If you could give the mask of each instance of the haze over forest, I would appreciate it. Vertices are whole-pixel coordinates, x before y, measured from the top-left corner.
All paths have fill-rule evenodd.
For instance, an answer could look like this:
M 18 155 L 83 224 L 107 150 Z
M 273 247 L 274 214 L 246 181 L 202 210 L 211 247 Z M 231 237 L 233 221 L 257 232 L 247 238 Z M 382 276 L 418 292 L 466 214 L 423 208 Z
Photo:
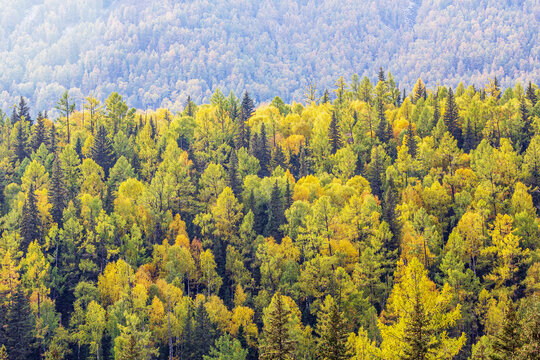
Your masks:
M 217 86 L 226 94 L 233 90 L 238 96 L 247 89 L 257 102 L 270 101 L 277 93 L 286 101 L 303 101 L 304 88 L 312 81 L 318 87 L 320 96 L 325 88 L 333 87 L 338 77 L 350 78 L 354 73 L 374 79 L 380 66 L 399 79 L 398 86 L 409 92 L 419 76 L 429 87 L 439 83 L 454 86 L 461 82 L 483 86 L 496 75 L 503 87 L 540 78 L 538 28 L 540 9 L 536 0 L 425 1 L 415 0 L 317 1 L 305 0 L 158 1 L 0 0 L 0 7 L 0 108 L 9 114 L 19 95 L 28 97 L 34 111 L 51 109 L 66 89 L 80 105 L 83 97 L 92 94 L 103 101 L 113 91 L 121 92 L 129 105 L 139 108 L 166 107 L 174 111 L 182 110 L 188 93 L 198 103 L 208 101 Z

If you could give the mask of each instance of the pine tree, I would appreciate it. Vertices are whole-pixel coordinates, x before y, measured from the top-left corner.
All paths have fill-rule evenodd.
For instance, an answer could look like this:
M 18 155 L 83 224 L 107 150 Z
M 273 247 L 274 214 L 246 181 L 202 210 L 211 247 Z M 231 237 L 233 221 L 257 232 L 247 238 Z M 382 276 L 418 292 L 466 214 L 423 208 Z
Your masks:
M 421 78 L 418 78 L 418 79 L 413 89 L 413 97 L 414 103 L 417 103 L 420 98 L 424 98 L 426 93 L 426 90 L 425 85 Z
M 493 351 L 492 360 L 502 360 L 517 359 L 516 354 L 522 344 L 521 341 L 521 331 L 519 319 L 513 302 L 510 299 L 508 305 L 505 315 L 502 328 L 496 336 L 493 345 Z
M 233 192 L 236 198 L 240 197 L 241 192 L 241 188 L 242 186 L 240 177 L 238 173 L 238 160 L 235 149 L 233 149 L 230 154 L 228 166 L 227 170 L 228 170 L 229 185 Z
M 34 323 L 29 301 L 20 286 L 15 293 L 9 306 L 6 321 L 7 351 L 10 360 L 26 360 L 30 358 L 31 351 L 33 342 L 33 338 L 32 334 L 34 329 L 33 323 Z
M 259 139 L 256 151 L 257 157 L 259 161 L 260 165 L 260 169 L 259 174 L 260 177 L 265 177 L 270 175 L 269 169 L 270 161 L 270 154 L 268 146 L 267 141 L 266 131 L 264 121 L 261 126 L 261 130 L 260 132 Z
M 19 121 L 18 123 L 16 139 L 15 146 L 15 153 L 16 159 L 17 159 L 21 162 L 26 158 L 28 154 L 27 149 L 27 138 L 25 129 L 23 127 L 23 121 Z
M 440 109 L 439 102 L 437 94 L 434 99 L 434 110 L 432 124 L 431 128 L 434 128 L 438 122 L 440 118 Z
M 447 129 L 457 142 L 460 149 L 462 145 L 462 137 L 461 130 L 458 123 L 458 110 L 453 93 L 452 88 L 449 88 L 448 95 L 446 99 L 446 103 L 444 117 L 444 122 Z
M 430 337 L 432 332 L 429 325 L 430 320 L 427 317 L 418 294 L 414 300 L 413 311 L 406 324 L 405 333 L 403 341 L 405 343 L 404 354 L 400 359 L 407 360 L 425 360 L 432 346 L 430 346 Z
M 530 80 L 527 88 L 526 95 L 526 96 L 531 102 L 533 107 L 535 106 L 538 100 L 531 82 Z
M 520 134 L 521 136 L 520 146 L 521 145 L 520 149 L 520 153 L 525 152 L 529 145 L 531 140 L 534 135 L 534 130 L 533 125 L 526 106 L 524 99 L 522 98 L 520 102 L 520 112 L 522 120 L 522 129 Z
M 476 146 L 476 136 L 471 125 L 471 120 L 468 120 L 466 124 L 464 139 L 463 148 L 465 152 L 469 152 L 475 148 Z
M 341 141 L 338 121 L 336 116 L 335 111 L 332 111 L 332 116 L 328 131 L 328 134 L 331 147 L 332 154 L 335 154 L 340 147 Z
M 106 176 L 108 176 L 109 170 L 112 166 L 114 162 L 114 151 L 111 140 L 108 138 L 107 131 L 102 124 L 98 129 L 93 145 L 90 150 L 90 156 L 96 163 L 102 167 L 104 171 Z
M 388 137 L 388 129 L 389 125 L 387 121 L 385 116 L 383 104 L 381 99 L 378 99 L 377 102 L 378 117 L 379 121 L 377 129 L 375 134 L 382 143 L 385 144 L 390 140 L 390 137 Z
M 389 225 L 392 237 L 389 243 L 385 244 L 387 249 L 391 252 L 395 251 L 399 251 L 400 228 L 397 213 L 396 215 L 396 210 L 400 202 L 399 199 L 399 194 L 397 190 L 393 180 L 390 179 L 385 190 L 383 197 L 382 210 L 382 214 L 383 218 Z
M 32 121 L 29 108 L 24 98 L 21 95 L 18 107 L 18 119 L 20 120 L 24 118 L 24 119 L 29 125 L 30 126 L 32 125 Z
M 187 359 L 202 359 L 203 355 L 208 354 L 212 345 L 216 339 L 216 331 L 211 322 L 203 303 L 201 301 L 195 310 L 194 319 L 194 324 L 190 355 Z
M 17 114 L 17 110 L 14 106 L 13 108 L 12 115 L 11 114 L 10 120 L 12 125 L 14 125 L 19 121 L 18 112 Z
M 52 206 L 51 210 L 51 214 L 54 222 L 61 224 L 63 213 L 66 206 L 66 196 L 67 192 L 65 183 L 64 182 L 64 175 L 60 160 L 59 159 L 57 154 L 55 153 L 53 162 L 51 178 L 50 177 L 49 196 L 49 201 Z
M 319 335 L 317 351 L 320 359 L 325 360 L 342 360 L 349 359 L 350 356 L 347 345 L 348 333 L 346 324 L 343 312 L 340 311 L 337 303 L 328 295 L 317 324 L 317 331 Z
M 384 71 L 382 67 L 380 67 L 378 74 L 378 81 L 384 82 L 386 81 Z
M 247 123 L 249 119 L 253 114 L 255 109 L 253 101 L 250 97 L 247 91 L 244 94 L 241 104 L 240 115 L 238 119 L 238 139 L 239 147 L 248 147 L 249 137 L 247 133 L 248 124 Z
M 37 206 L 37 200 L 36 198 L 33 184 L 31 184 L 22 210 L 22 215 L 20 221 L 20 233 L 22 238 L 21 245 L 21 250 L 25 252 L 30 243 L 41 238 L 41 222 L 39 212 Z
M 383 192 L 382 175 L 385 169 L 382 156 L 380 152 L 382 151 L 381 146 L 372 149 L 371 161 L 368 168 L 367 175 L 367 179 L 370 183 L 373 195 L 377 195 L 379 199 L 382 199 Z
M 34 132 L 34 135 L 32 139 L 32 148 L 35 152 L 39 148 L 41 144 L 45 143 L 47 141 L 46 130 L 42 116 L 38 116 L 37 119 Z
M 194 115 L 194 108 L 192 100 L 190 95 L 188 95 L 188 98 L 187 98 L 184 111 L 186 112 L 187 116 L 193 117 Z
M 153 140 L 155 140 L 157 135 L 157 130 L 155 122 L 154 122 L 152 117 L 150 117 L 149 123 L 151 131 L 150 136 Z
M 293 202 L 292 193 L 291 191 L 289 178 L 287 178 L 285 193 L 284 211 L 290 208 L 292 206 Z
M 279 228 L 285 221 L 282 195 L 276 179 L 273 189 L 271 193 L 269 213 L 268 218 L 267 229 L 266 233 L 275 238 L 279 242 L 282 237 L 282 233 Z
M 287 360 L 293 358 L 294 349 L 296 343 L 289 332 L 291 311 L 286 308 L 281 293 L 277 292 L 274 297 L 270 306 L 271 308 L 264 323 L 263 334 L 264 342 L 260 347 L 261 354 L 260 355 L 261 360 Z

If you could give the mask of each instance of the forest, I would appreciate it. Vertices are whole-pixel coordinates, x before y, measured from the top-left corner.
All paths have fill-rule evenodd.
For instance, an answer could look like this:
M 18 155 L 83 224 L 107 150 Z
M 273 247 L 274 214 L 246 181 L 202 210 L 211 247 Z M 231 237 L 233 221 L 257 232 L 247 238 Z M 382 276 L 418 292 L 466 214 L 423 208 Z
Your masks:
M 67 89 L 79 105 L 89 93 L 102 100 L 114 91 L 120 93 L 130 105 L 142 109 L 163 107 L 175 112 L 182 111 L 188 95 L 197 103 L 208 102 L 218 86 L 224 93 L 249 91 L 256 103 L 269 102 L 278 94 L 286 103 L 303 101 L 303 88 L 311 82 L 322 88 L 331 88 L 340 76 L 373 76 L 382 65 L 400 80 L 400 87 L 410 92 L 419 76 L 432 88 L 440 84 L 456 87 L 460 81 L 480 87 L 496 76 L 504 87 L 540 79 L 540 32 L 540 6 L 536 0 L 183 0 L 0 0 L 0 108 L 6 111 L 18 102 L 17 96 L 24 96 L 38 109 L 50 109 Z
M 287 103 L 277 96 L 271 102 L 255 107 L 252 94 L 214 91 L 208 103 L 196 103 L 189 96 L 181 111 L 135 109 L 116 91 L 103 100 L 88 95 L 78 107 L 67 91 L 55 101 L 58 117 L 50 117 L 22 96 L 11 114 L 0 115 L 0 360 L 116 359 L 265 360 L 540 359 L 540 89 L 532 82 L 503 87 L 495 77 L 482 86 L 467 85 L 427 87 L 420 77 L 409 94 L 399 90 L 393 76 L 381 69 L 375 78 L 353 76 L 349 82 L 340 77 L 328 91 L 306 86 L 302 102 Z

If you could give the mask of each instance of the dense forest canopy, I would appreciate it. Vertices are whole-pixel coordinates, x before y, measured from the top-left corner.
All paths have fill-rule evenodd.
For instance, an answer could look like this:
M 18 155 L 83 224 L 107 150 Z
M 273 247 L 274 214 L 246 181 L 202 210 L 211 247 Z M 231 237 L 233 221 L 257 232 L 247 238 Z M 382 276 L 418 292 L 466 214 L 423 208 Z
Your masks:
M 120 93 L 112 92 L 103 103 L 91 96 L 85 97 L 83 111 L 78 111 L 67 91 L 55 101 L 59 117 L 51 120 L 45 112 L 32 117 L 33 104 L 22 96 L 12 114 L 0 116 L 0 359 L 198 359 L 349 359 L 539 359 L 540 351 L 540 89 L 530 82 L 503 88 L 495 77 L 484 88 L 443 86 L 428 88 L 420 78 L 409 95 L 400 91 L 391 75 L 380 70 L 377 83 L 355 77 L 350 83 L 341 78 L 320 97 L 307 89 L 304 102 L 288 104 L 278 97 L 256 108 L 249 93 L 225 95 L 217 89 L 205 105 L 188 99 L 177 114 L 163 108 L 141 112 L 129 107 Z
M 303 100 L 303 88 L 311 83 L 317 85 L 320 95 L 340 76 L 350 77 L 355 73 L 371 76 L 381 66 L 389 69 L 400 81 L 399 86 L 410 91 L 419 76 L 431 87 L 444 83 L 456 87 L 460 81 L 481 86 L 496 75 L 503 86 L 512 86 L 514 82 L 540 78 L 539 57 L 540 53 L 539 40 L 540 8 L 537 0 L 464 0 L 456 1 L 384 0 L 348 1 L 338 0 L 233 0 L 145 1 L 141 0 L 91 1 L 69 0 L 1 0 L 0 8 L 0 108 L 7 112 L 16 101 L 16 95 L 26 96 L 40 110 L 50 109 L 66 89 L 80 105 L 83 95 L 92 94 L 103 101 L 113 90 L 122 93 L 129 105 L 139 108 L 165 107 L 175 111 L 181 110 L 188 95 L 198 102 L 207 102 L 216 88 L 240 94 L 246 88 L 258 103 L 269 101 L 278 93 L 286 102 Z

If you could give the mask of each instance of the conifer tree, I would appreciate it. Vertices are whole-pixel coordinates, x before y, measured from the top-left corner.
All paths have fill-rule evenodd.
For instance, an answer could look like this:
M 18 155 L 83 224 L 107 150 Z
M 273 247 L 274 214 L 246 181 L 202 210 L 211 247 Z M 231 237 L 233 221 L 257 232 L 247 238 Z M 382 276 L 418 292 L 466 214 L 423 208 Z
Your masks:
M 394 180 L 390 179 L 385 190 L 383 197 L 382 212 L 383 218 L 389 225 L 392 236 L 391 242 L 385 245 L 389 251 L 398 251 L 399 249 L 400 228 L 397 214 L 396 213 L 396 209 L 399 204 L 399 194 L 394 183 Z
M 281 241 L 282 234 L 279 228 L 285 221 L 283 203 L 282 195 L 276 179 L 276 181 L 272 190 L 271 195 L 269 212 L 269 216 L 267 226 L 267 234 L 273 237 L 278 241 Z
M 32 139 L 32 148 L 35 152 L 39 148 L 41 144 L 45 143 L 47 140 L 46 130 L 42 116 L 38 116 L 37 119 L 34 131 L 34 135 Z
M 341 312 L 337 303 L 328 295 L 326 299 L 317 324 L 317 331 L 319 335 L 317 351 L 320 359 L 325 360 L 345 360 L 350 358 L 347 344 L 348 334 L 347 328 L 343 312 Z
M 446 103 L 444 117 L 444 122 L 447 129 L 457 142 L 459 147 L 463 146 L 462 145 L 462 137 L 461 130 L 458 123 L 458 110 L 456 102 L 454 97 L 452 88 L 449 88 L 448 95 L 446 99 Z
M 26 132 L 23 126 L 23 121 L 19 121 L 18 123 L 16 139 L 15 146 L 15 153 L 16 159 L 17 159 L 21 162 L 26 158 L 28 154 L 27 149 L 27 141 Z
M 335 111 L 332 111 L 332 116 L 328 131 L 328 134 L 331 147 L 332 154 L 335 154 L 340 147 L 341 141 L 338 121 L 336 116 Z
M 16 107 L 13 107 L 13 110 L 10 119 L 12 125 L 15 125 L 19 120 L 19 119 Z
M 24 253 L 28 247 L 30 243 L 41 238 L 41 222 L 39 212 L 37 206 L 37 201 L 34 190 L 34 185 L 31 183 L 22 211 L 22 215 L 20 221 L 20 233 L 22 238 L 21 245 L 21 249 Z
M 331 102 L 330 101 L 329 93 L 327 89 L 326 88 L 321 99 L 321 103 L 324 104 L 329 103 L 327 102 Z
M 385 82 L 386 80 L 383 68 L 381 67 L 379 68 L 378 77 L 378 81 Z
M 409 121 L 408 128 L 407 132 L 408 132 L 407 144 L 409 152 L 409 153 L 413 158 L 416 157 L 417 148 L 416 141 L 413 130 L 411 121 Z
M 371 161 L 369 165 L 367 175 L 367 179 L 370 183 L 372 189 L 372 193 L 380 199 L 382 199 L 383 192 L 382 175 L 385 169 L 381 152 L 382 148 L 380 146 L 373 148 L 371 156 Z
M 534 135 L 534 130 L 533 125 L 526 106 L 524 99 L 522 98 L 520 102 L 520 111 L 522 122 L 522 129 L 520 134 L 521 136 L 520 146 L 521 145 L 520 149 L 520 153 L 525 152 L 528 147 L 531 140 Z
M 30 126 L 32 125 L 32 121 L 29 108 L 24 98 L 21 95 L 18 107 L 18 119 L 20 120 L 24 118 L 24 119 Z
M 427 317 L 418 294 L 416 295 L 413 306 L 413 310 L 406 324 L 405 332 L 403 341 L 404 343 L 404 353 L 403 360 L 423 360 L 427 359 L 428 353 L 431 349 L 430 342 L 430 338 L 432 333 L 432 329 L 430 329 L 430 321 Z
M 194 109 L 192 100 L 190 95 L 188 95 L 188 97 L 186 101 L 185 108 L 186 109 L 184 109 L 187 115 L 188 116 L 193 117 L 194 115 Z
M 306 152 L 306 148 L 303 146 L 301 146 L 299 152 L 299 162 L 298 177 L 301 178 L 307 176 L 309 173 L 309 166 Z
M 271 168 L 273 169 L 277 167 L 277 166 L 281 166 L 284 170 L 285 169 L 286 161 L 285 155 L 280 145 L 277 145 L 272 153 L 271 164 Z
M 239 147 L 248 147 L 249 137 L 247 133 L 248 124 L 247 123 L 249 119 L 253 114 L 255 109 L 253 101 L 250 97 L 247 91 L 244 94 L 241 104 L 240 115 L 238 119 L 238 130 L 239 132 L 238 137 Z
M 496 336 L 493 345 L 493 352 L 492 359 L 495 360 L 517 359 L 517 352 L 521 346 L 521 332 L 519 319 L 516 311 L 515 306 L 510 299 L 506 310 L 502 328 Z
M 233 149 L 230 154 L 228 166 L 227 170 L 228 170 L 229 185 L 234 194 L 238 199 L 241 193 L 241 188 L 242 186 L 240 177 L 238 173 L 238 160 L 235 149 Z
M 413 89 L 413 99 L 415 104 L 420 98 L 425 98 L 426 94 L 426 90 L 425 85 L 421 78 L 418 78 L 418 79 Z
M 83 157 L 82 148 L 82 141 L 80 137 L 78 137 L 75 145 L 75 149 L 74 149 L 78 156 L 80 161 L 82 161 L 84 156 Z
M 289 178 L 287 178 L 285 193 L 285 195 L 284 210 L 288 209 L 292 206 L 293 202 L 292 193 L 291 191 Z
M 67 192 L 65 183 L 64 182 L 64 175 L 60 160 L 59 159 L 57 154 L 55 153 L 53 162 L 51 178 L 50 177 L 49 196 L 49 201 L 52 206 L 51 209 L 51 214 L 54 222 L 61 224 L 63 213 L 66 206 L 66 196 Z
M 93 160 L 99 165 L 103 168 L 105 175 L 108 176 L 109 169 L 111 168 L 114 162 L 114 151 L 111 140 L 108 138 L 107 131 L 102 124 L 98 129 L 93 145 L 90 150 L 90 155 Z
M 264 342 L 260 347 L 261 352 L 260 357 L 263 360 L 287 360 L 292 358 L 296 344 L 290 333 L 290 321 L 291 311 L 287 309 L 282 296 L 278 291 L 274 296 L 268 313 L 264 322 L 263 335 Z
M 8 307 L 7 320 L 6 318 L 7 351 L 10 360 L 25 360 L 30 358 L 33 341 L 33 336 L 32 336 L 34 328 L 33 323 L 34 323 L 29 301 L 26 296 L 21 287 L 20 286 L 14 294 L 11 302 Z
M 259 174 L 260 177 L 265 177 L 270 175 L 269 169 L 270 161 L 270 152 L 268 146 L 266 132 L 265 125 L 266 124 L 262 123 L 256 151 L 257 157 L 259 161 L 260 165 L 260 169 Z
M 156 139 L 157 134 L 157 130 L 155 122 L 154 122 L 152 117 L 150 117 L 149 123 L 151 132 L 150 133 L 151 138 L 154 140 Z
M 50 153 L 54 154 L 57 150 L 56 130 L 56 128 L 54 124 L 51 127 L 48 142 L 49 147 L 48 148 Z
M 463 148 L 465 152 L 469 152 L 475 148 L 476 146 L 476 136 L 471 125 L 471 120 L 468 120 L 466 124 L 465 132 L 464 137 Z
M 62 116 L 66 117 L 67 133 L 67 143 L 69 144 L 71 139 L 70 126 L 69 115 L 75 111 L 75 104 L 69 95 L 67 89 L 57 103 L 55 107 L 58 111 L 59 110 Z
M 534 89 L 531 82 L 530 80 L 526 91 L 526 96 L 531 102 L 533 107 L 535 106 L 538 100 Z
M 440 107 L 439 103 L 438 96 L 439 95 L 435 94 L 434 101 L 434 110 L 432 124 L 431 128 L 435 127 L 438 122 L 440 118 Z
M 215 341 L 216 337 L 216 331 L 211 322 L 203 303 L 201 301 L 195 310 L 194 317 L 194 324 L 193 333 L 191 339 L 190 354 L 189 359 L 202 359 L 203 355 L 208 354 L 212 345 Z

